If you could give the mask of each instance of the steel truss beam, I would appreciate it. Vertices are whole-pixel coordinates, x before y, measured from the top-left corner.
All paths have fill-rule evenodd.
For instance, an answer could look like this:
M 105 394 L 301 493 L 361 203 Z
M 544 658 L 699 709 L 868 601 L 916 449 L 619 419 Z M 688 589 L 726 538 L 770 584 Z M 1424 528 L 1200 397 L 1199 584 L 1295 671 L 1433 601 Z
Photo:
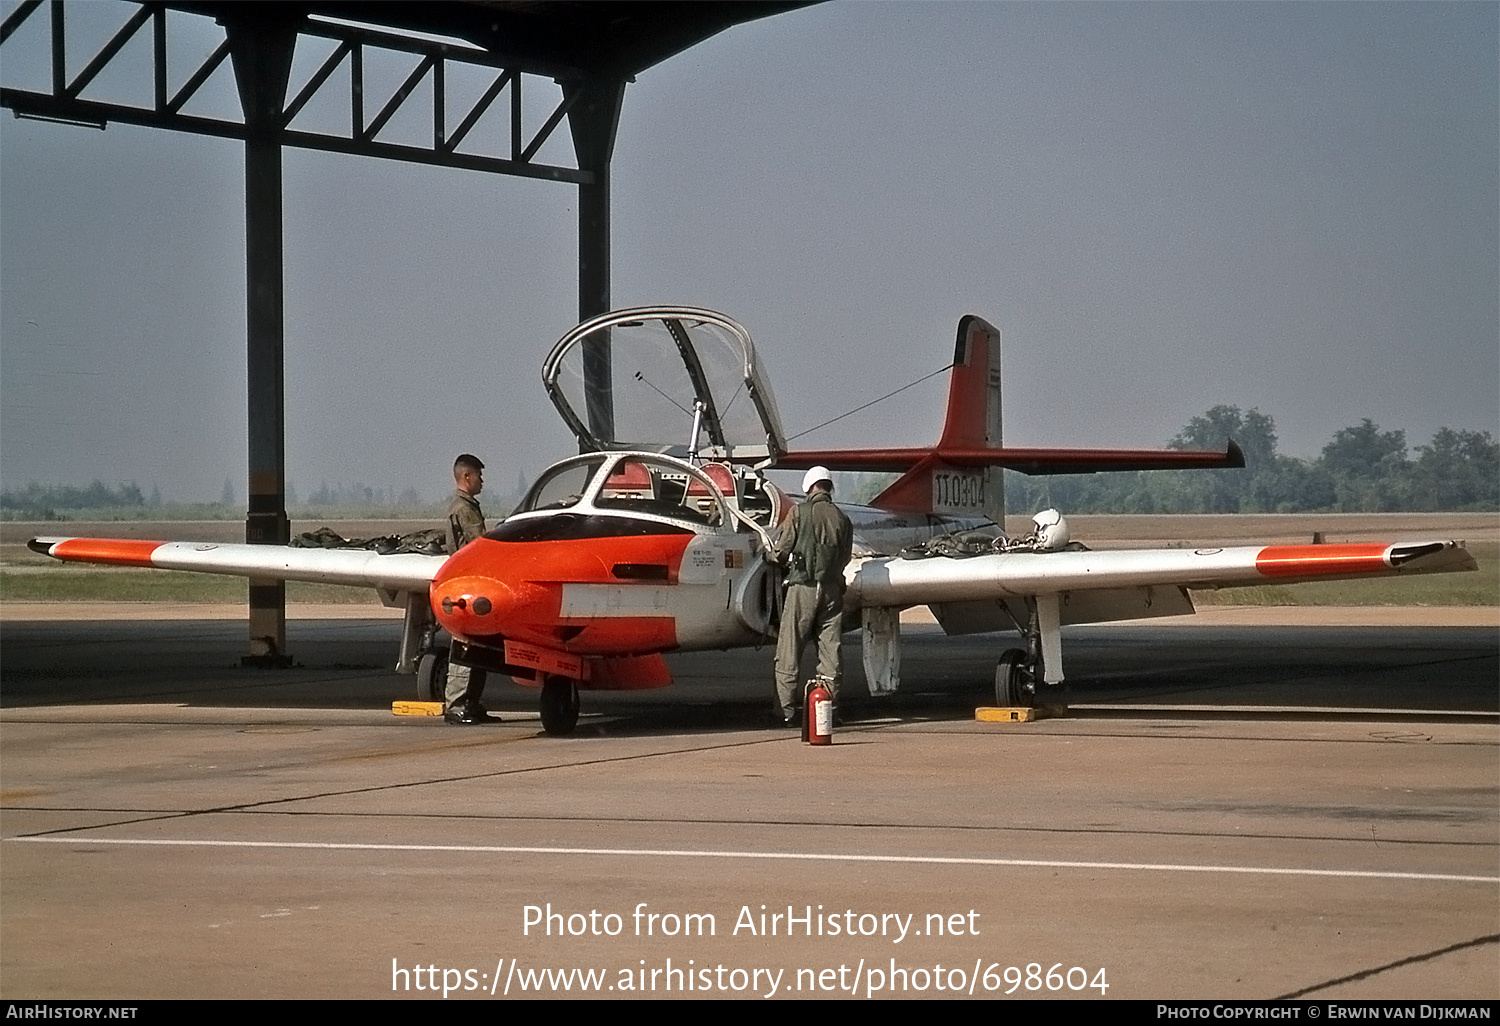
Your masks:
M 295 23 L 297 35 L 330 39 L 339 44 L 274 119 L 282 145 L 588 185 L 597 182 L 594 170 L 537 163 L 533 158 L 570 112 L 580 93 L 564 87 L 563 97 L 539 129 L 527 140 L 522 121 L 522 73 L 501 66 L 478 50 L 350 26 L 303 19 Z M 167 5 L 143 2 L 72 80 L 68 79 L 65 0 L 50 0 L 50 92 L 43 92 L 0 86 L 0 105 L 24 116 L 100 127 L 115 122 L 242 140 L 248 138 L 247 122 L 183 113 L 183 109 L 231 54 L 227 37 L 190 73 L 176 92 L 170 92 L 167 72 L 168 30 Z M 86 99 L 81 94 L 149 22 L 152 30 L 153 104 L 149 107 Z M 349 65 L 348 133 L 336 134 L 293 129 L 289 125 L 310 102 L 324 94 L 336 71 Z M 431 100 L 432 141 L 430 147 L 381 141 L 377 137 L 428 77 L 432 79 Z M 370 118 L 364 58 L 371 51 L 416 56 L 416 67 Z M 510 89 L 509 156 L 459 151 L 459 146 L 504 90 Z M 449 68 L 456 66 L 482 69 L 494 77 L 450 133 L 447 129 Z M 0 26 L 0 45 L 44 6 L 42 0 L 26 0 Z
M 213 9 L 225 38 L 171 91 L 168 76 L 168 1 L 135 2 L 133 12 L 74 77 L 68 78 L 67 4 L 62 0 L 24 0 L 0 25 L 0 45 L 45 7 L 50 15 L 50 91 L 0 87 L 0 105 L 24 116 L 104 128 L 111 121 L 242 140 L 246 157 L 248 478 L 247 543 L 287 544 L 290 526 L 285 509 L 284 375 L 281 153 L 289 146 L 573 183 L 579 187 L 579 319 L 604 311 L 609 305 L 609 166 L 626 80 L 568 70 L 557 72 L 562 99 L 529 140 L 523 131 L 522 70 L 483 50 L 309 18 L 303 8 L 289 4 L 224 4 Z M 82 93 L 147 25 L 151 25 L 152 101 L 149 107 L 85 98 Z M 251 579 L 249 589 L 250 662 L 285 666 L 285 584 Z M 341 134 L 293 129 L 290 125 L 309 104 L 328 91 L 337 71 L 348 64 L 348 131 Z M 381 141 L 378 136 L 431 76 L 431 146 Z M 365 57 L 374 51 L 416 58 L 406 77 L 369 118 Z M 240 102 L 241 120 L 183 112 L 225 62 L 230 62 Z M 508 156 L 459 151 L 459 147 L 508 88 L 510 125 Z M 447 77 L 450 67 L 480 68 L 490 81 L 449 132 Z M 337 44 L 288 102 L 289 74 L 296 45 L 302 36 L 329 38 Z M 569 123 L 577 167 L 542 164 L 534 159 L 565 118 Z M 586 384 L 606 412 L 611 401 L 608 346 L 591 353 Z

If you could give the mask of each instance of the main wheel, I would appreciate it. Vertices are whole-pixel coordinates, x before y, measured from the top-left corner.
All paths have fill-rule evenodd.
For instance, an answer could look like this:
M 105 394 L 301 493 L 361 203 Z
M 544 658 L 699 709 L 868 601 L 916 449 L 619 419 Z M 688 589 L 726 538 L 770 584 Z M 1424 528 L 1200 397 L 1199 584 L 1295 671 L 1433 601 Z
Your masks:
M 1026 665 L 1026 653 L 1019 649 L 1010 649 L 1001 656 L 995 673 L 995 694 L 997 706 L 1004 708 L 1031 707 L 1035 700 L 1034 689 L 1031 684 L 1029 670 Z
M 418 700 L 428 702 L 444 702 L 448 668 L 448 656 L 446 650 L 430 651 L 421 656 L 418 662 L 416 676 Z
M 579 713 L 580 701 L 578 690 L 574 681 L 568 678 L 554 676 L 548 678 L 542 686 L 540 701 L 541 720 L 545 733 L 557 736 L 570 734 L 575 728 Z

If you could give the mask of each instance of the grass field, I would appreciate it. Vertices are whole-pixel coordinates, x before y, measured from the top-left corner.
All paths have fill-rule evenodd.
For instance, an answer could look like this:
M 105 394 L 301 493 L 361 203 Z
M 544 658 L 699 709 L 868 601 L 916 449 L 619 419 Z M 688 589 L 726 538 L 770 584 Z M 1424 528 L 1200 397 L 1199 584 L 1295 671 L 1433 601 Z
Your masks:
M 247 603 L 247 581 L 240 578 L 159 570 L 54 565 L 43 571 L 32 568 L 0 567 L 0 602 L 132 602 L 185 603 L 211 605 Z M 351 604 L 381 605 L 374 589 L 289 581 L 287 587 L 288 603 Z

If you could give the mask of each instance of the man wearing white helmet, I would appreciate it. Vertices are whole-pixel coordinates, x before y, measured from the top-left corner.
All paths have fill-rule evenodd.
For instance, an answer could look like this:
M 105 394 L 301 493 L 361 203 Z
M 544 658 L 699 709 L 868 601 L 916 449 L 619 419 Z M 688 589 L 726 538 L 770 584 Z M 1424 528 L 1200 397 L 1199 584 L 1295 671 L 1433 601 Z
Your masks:
M 780 623 L 776 662 L 777 715 L 785 725 L 795 725 L 801 657 L 808 641 L 817 634 L 817 674 L 831 679 L 835 705 L 842 672 L 840 653 L 845 568 L 851 557 L 853 533 L 850 520 L 832 501 L 833 482 L 826 467 L 816 466 L 807 471 L 802 484 L 808 498 L 789 515 L 772 556 L 786 568 L 787 587 Z

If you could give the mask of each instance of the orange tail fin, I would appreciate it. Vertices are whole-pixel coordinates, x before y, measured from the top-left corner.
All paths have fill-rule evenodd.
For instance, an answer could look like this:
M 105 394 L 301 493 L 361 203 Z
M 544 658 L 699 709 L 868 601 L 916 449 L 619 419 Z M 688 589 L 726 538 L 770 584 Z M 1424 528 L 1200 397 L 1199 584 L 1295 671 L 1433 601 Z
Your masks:
M 777 469 L 804 469 L 817 465 L 836 470 L 899 472 L 903 475 L 872 501 L 875 506 L 895 511 L 964 516 L 986 516 L 998 524 L 1004 521 L 1003 467 L 1030 475 L 1075 474 L 1133 470 L 1206 469 L 1244 467 L 1244 455 L 1232 440 L 1223 452 L 1168 449 L 1009 448 L 1003 446 L 1001 423 L 1001 331 L 977 316 L 968 315 L 960 319 L 943 433 L 936 447 L 797 450 L 776 459 Z
M 1000 364 L 1001 332 L 978 316 L 966 315 L 959 322 L 944 426 L 937 450 L 915 464 L 871 502 L 873 506 L 893 510 L 955 515 L 988 516 L 997 523 L 1003 523 L 1004 507 L 1003 472 L 999 466 L 959 468 L 944 462 L 937 453 L 944 450 L 973 450 L 1002 447 L 1001 369 Z

